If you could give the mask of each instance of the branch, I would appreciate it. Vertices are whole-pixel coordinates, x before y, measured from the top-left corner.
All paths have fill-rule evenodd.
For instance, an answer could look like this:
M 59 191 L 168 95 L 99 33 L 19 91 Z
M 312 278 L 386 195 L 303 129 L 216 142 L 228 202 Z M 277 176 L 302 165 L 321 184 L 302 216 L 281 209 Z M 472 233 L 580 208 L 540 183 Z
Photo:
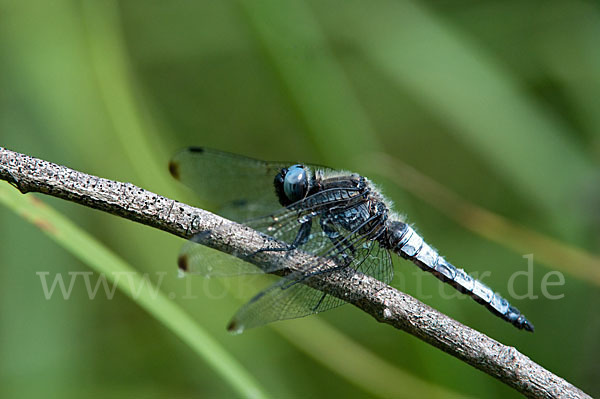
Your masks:
M 369 314 L 379 321 L 405 331 L 500 380 L 528 397 L 539 398 L 590 398 L 584 392 L 532 361 L 513 347 L 506 346 L 454 320 L 411 297 L 371 277 L 348 269 L 313 277 L 306 284 L 351 303 Z M 153 227 L 184 238 L 189 238 L 200 232 L 210 232 L 202 243 L 207 246 L 245 259 L 260 249 L 281 246 L 278 241 L 254 230 L 211 213 L 158 195 L 128 183 L 122 183 L 86 174 L 42 160 L 0 148 L 0 179 L 8 181 L 23 193 L 39 192 L 74 202 Z M 303 270 L 308 263 L 328 261 L 300 251 L 290 253 L 264 251 L 252 257 L 254 263 L 261 268 L 271 268 L 275 265 L 284 265 L 288 271 Z

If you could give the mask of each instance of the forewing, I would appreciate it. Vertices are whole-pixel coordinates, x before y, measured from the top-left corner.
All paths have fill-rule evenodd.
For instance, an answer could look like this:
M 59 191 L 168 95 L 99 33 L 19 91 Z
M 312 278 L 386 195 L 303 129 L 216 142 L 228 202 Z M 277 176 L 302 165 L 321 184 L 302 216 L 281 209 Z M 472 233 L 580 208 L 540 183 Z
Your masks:
M 169 164 L 169 169 L 174 178 L 180 181 L 195 191 L 203 201 L 213 206 L 222 215 L 239 222 L 261 215 L 269 214 L 281 208 L 274 190 L 274 179 L 281 169 L 290 165 L 282 162 L 267 162 L 202 147 L 191 147 L 182 150 L 175 154 Z

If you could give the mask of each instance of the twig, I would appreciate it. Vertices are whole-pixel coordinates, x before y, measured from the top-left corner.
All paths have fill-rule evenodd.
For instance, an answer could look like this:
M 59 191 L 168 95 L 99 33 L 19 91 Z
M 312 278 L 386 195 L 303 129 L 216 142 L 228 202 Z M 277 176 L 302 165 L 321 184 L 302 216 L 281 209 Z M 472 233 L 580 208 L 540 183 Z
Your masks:
M 320 275 L 310 279 L 307 284 L 353 304 L 380 321 L 407 332 L 500 380 L 528 397 L 537 398 L 590 398 L 584 392 L 532 361 L 513 347 L 506 346 L 456 321 L 409 296 L 369 276 L 348 269 L 325 275 Z M 255 253 L 259 249 L 269 247 L 280 247 L 280 242 L 249 228 L 206 211 L 163 197 L 130 184 L 113 181 L 86 174 L 42 160 L 0 148 L 0 179 L 8 181 L 24 193 L 39 192 L 74 202 L 151 226 L 184 238 L 189 238 L 199 232 L 211 232 L 202 242 L 207 246 L 243 258 Z M 273 251 L 264 251 L 251 258 L 256 265 L 264 268 L 283 264 L 289 271 L 303 270 L 303 266 L 316 260 L 314 256 L 297 250 L 291 255 Z

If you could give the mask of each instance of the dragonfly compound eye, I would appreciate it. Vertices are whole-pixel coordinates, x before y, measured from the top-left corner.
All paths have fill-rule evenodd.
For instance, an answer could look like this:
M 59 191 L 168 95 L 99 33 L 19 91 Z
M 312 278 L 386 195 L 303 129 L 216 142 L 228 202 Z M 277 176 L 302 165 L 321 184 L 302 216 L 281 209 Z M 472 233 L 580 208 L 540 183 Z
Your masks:
M 288 170 L 284 178 L 283 185 L 284 193 L 291 203 L 298 201 L 304 198 L 308 192 L 309 188 L 309 184 L 307 170 L 301 165 L 293 165 Z

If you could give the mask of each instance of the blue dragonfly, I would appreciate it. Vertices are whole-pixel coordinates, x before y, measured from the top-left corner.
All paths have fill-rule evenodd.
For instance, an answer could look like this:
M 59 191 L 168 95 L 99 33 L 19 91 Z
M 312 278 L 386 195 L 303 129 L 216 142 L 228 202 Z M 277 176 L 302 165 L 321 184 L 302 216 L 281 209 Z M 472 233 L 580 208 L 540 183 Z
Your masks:
M 223 216 L 245 224 L 283 242 L 286 246 L 275 250 L 288 251 L 296 249 L 332 260 L 336 268 L 349 267 L 389 284 L 393 276 L 391 253 L 395 253 L 480 303 L 497 316 L 511 323 L 518 328 L 533 332 L 534 328 L 521 312 L 488 287 L 448 262 L 393 210 L 389 202 L 368 179 L 357 174 L 301 163 L 268 162 L 202 147 L 191 147 L 178 152 L 169 163 L 170 174 L 192 189 L 206 201 L 213 202 Z M 296 318 L 328 310 L 347 303 L 341 299 L 322 292 L 302 283 L 313 275 L 332 272 L 321 264 L 314 264 L 304 270 L 287 275 L 256 295 L 236 313 L 228 328 L 237 332 L 278 320 Z M 235 258 L 215 268 L 201 245 L 203 238 L 201 234 L 191 239 L 184 247 L 179 259 L 181 269 L 207 275 L 231 275 L 258 272 L 259 268 Z M 261 270 L 270 273 L 278 270 Z

